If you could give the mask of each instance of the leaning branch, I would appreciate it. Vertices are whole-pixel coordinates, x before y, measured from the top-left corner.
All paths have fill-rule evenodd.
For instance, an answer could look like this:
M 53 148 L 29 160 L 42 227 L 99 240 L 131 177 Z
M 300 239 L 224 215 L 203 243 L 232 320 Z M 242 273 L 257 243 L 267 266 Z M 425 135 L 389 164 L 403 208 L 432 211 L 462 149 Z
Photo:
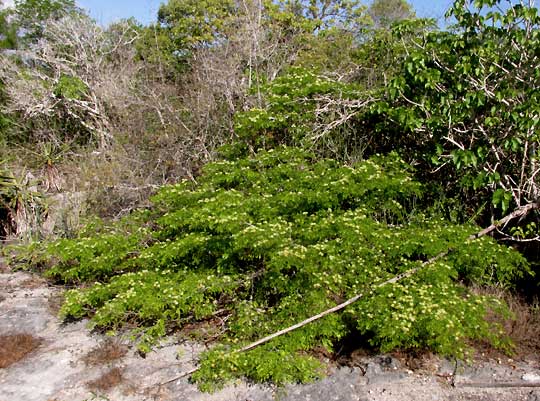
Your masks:
M 359 294 L 342 303 L 317 315 L 311 317 L 303 321 L 254 342 L 236 351 L 237 352 L 245 352 L 261 345 L 275 338 L 295 330 L 340 310 L 357 301 L 362 298 L 365 294 Z M 534 209 L 540 208 L 540 200 L 535 203 L 532 203 L 517 209 L 513 212 L 497 222 L 479 232 L 472 235 L 467 238 L 468 241 L 475 240 L 488 234 L 497 228 L 506 224 L 513 219 L 524 216 Z M 449 254 L 452 250 L 447 250 L 440 253 L 428 260 L 424 262 L 419 266 L 406 272 L 399 274 L 388 280 L 378 284 L 373 287 L 375 289 L 391 284 L 395 283 L 404 279 L 412 276 L 425 267 L 443 258 Z
M 365 294 L 362 293 L 355 296 L 336 306 L 289 327 L 274 333 L 268 336 L 254 342 L 234 352 L 238 353 L 248 351 L 274 339 L 285 334 L 307 325 L 328 315 L 343 309 L 361 299 Z M 426 266 L 442 258 L 447 255 L 449 251 L 441 253 L 427 261 L 423 262 L 419 267 L 409 270 L 408 271 L 395 276 L 388 280 L 371 287 L 375 289 L 400 281 L 413 275 Z
M 300 328 L 320 319 L 328 315 L 343 309 L 361 299 L 365 294 L 361 293 L 351 298 L 342 303 L 309 318 L 303 321 L 267 336 L 232 352 L 235 353 L 240 353 L 248 351 L 268 342 L 276 338 Z M 524 216 L 533 210 L 540 209 L 540 199 L 535 202 L 526 205 L 517 209 L 497 222 L 482 230 L 468 237 L 467 240 L 471 241 L 487 235 L 499 227 L 505 225 L 510 221 L 516 218 Z M 453 249 L 449 249 L 440 253 L 424 262 L 419 266 L 406 272 L 397 275 L 390 279 L 375 285 L 371 288 L 377 289 L 387 285 L 395 283 L 412 276 L 427 266 L 447 256 Z M 161 384 L 166 384 L 195 373 L 200 367 L 196 367 L 186 372 Z
M 536 209 L 540 209 L 540 199 L 536 200 L 538 201 L 520 207 L 510 214 L 486 228 L 472 236 L 468 238 L 470 240 L 479 238 L 505 225 L 510 221 L 514 219 L 519 217 L 523 217 L 532 211 Z

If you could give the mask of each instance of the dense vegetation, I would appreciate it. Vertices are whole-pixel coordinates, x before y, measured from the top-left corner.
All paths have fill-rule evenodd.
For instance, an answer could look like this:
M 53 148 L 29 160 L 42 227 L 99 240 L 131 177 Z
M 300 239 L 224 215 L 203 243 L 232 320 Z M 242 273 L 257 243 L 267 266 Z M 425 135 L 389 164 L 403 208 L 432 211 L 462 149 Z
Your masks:
M 416 18 L 413 8 L 404 0 L 377 0 L 366 6 L 355 0 L 270 1 L 170 0 L 161 6 L 156 23 L 145 27 L 130 19 L 101 28 L 69 0 L 18 0 L 14 9 L 0 11 L 0 82 L 1 202 L 2 236 L 15 235 L 33 240 L 17 258 L 41 269 L 50 279 L 78 287 L 67 292 L 60 314 L 65 319 L 91 318 L 92 328 L 116 331 L 128 328 L 140 350 L 147 353 L 167 333 L 190 333 L 216 345 L 203 355 L 195 379 L 207 390 L 237 376 L 280 383 L 313 379 L 323 372 L 313 350 L 331 352 L 349 337 L 380 349 L 430 349 L 445 355 L 466 357 L 473 341 L 486 341 L 509 352 L 513 346 L 493 317 L 509 315 L 501 299 L 480 295 L 475 289 L 492 286 L 519 293 L 538 269 L 539 147 L 540 16 L 536 8 L 519 3 L 490 0 L 456 0 L 448 13 L 454 26 L 439 30 L 433 21 Z M 348 308 L 247 352 L 235 352 L 250 342 L 312 316 L 361 293 L 366 295 Z M 75 224 L 67 207 L 56 220 L 47 213 L 47 203 L 59 194 L 86 204 L 88 225 Z M 417 273 L 391 285 L 377 286 L 392 277 L 424 265 Z M 530 212 L 499 226 L 497 221 L 513 210 Z M 493 223 L 492 235 L 474 239 L 471 235 Z
M 54 243 L 48 253 L 55 256 L 55 267 L 47 271 L 47 275 L 69 283 L 86 283 L 85 289 L 69 291 L 60 313 L 65 318 L 79 318 L 91 314 L 93 327 L 116 329 L 127 323 L 151 327 L 139 333 L 139 348 L 147 353 L 155 340 L 174 329 L 195 322 L 212 322 L 227 347 L 210 351 L 199 377 L 224 379 L 243 374 L 258 380 L 305 380 L 315 374 L 316 360 L 304 352 L 320 346 L 332 351 L 334 343 L 356 330 L 381 349 L 429 347 L 443 354 L 463 357 L 466 350 L 464 339 L 492 339 L 497 344 L 502 341 L 500 327 L 492 326 L 483 319 L 488 310 L 503 310 L 496 301 L 471 294 L 460 282 L 509 285 L 528 272 L 526 261 L 516 252 L 487 238 L 471 242 L 466 237 L 479 229 L 471 225 L 457 225 L 420 206 L 423 190 L 395 154 L 370 159 L 346 168 L 333 160 L 319 160 L 294 148 L 259 153 L 255 158 L 207 164 L 196 185 L 188 181 L 162 189 L 153 199 L 154 211 L 132 218 L 108 230 Z M 225 351 L 318 313 L 360 292 L 370 295 L 341 314 L 336 314 L 249 353 L 229 356 Z M 406 281 L 374 291 L 375 285 L 453 247 L 455 251 Z M 212 366 L 220 362 L 219 372 Z

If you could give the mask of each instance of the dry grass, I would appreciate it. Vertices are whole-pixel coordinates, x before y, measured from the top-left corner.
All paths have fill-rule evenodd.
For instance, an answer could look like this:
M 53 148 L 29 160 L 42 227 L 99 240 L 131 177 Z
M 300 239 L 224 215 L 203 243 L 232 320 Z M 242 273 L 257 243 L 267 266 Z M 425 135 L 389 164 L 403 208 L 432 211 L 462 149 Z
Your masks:
M 53 315 L 57 316 L 60 310 L 60 309 L 64 302 L 65 298 L 63 293 L 61 292 L 54 292 L 48 297 L 47 301 L 47 305 L 49 310 Z
M 515 319 L 509 319 L 502 323 L 507 333 L 515 344 L 517 354 L 524 356 L 527 354 L 538 354 L 540 351 L 540 305 L 537 300 L 534 304 L 529 304 L 519 297 L 513 296 L 507 296 L 505 299 L 513 314 Z
M 514 345 L 515 358 L 527 357 L 531 355 L 538 355 L 540 352 L 540 304 L 538 300 L 531 303 L 526 302 L 523 298 L 518 295 L 496 288 L 488 289 L 475 289 L 475 292 L 484 295 L 493 296 L 503 301 L 507 304 L 512 315 L 511 318 L 505 319 L 498 316 L 488 316 L 488 320 L 501 325 L 505 333 L 511 340 Z M 489 353 L 495 350 L 483 349 L 480 351 Z
M 116 367 L 109 370 L 103 374 L 97 379 L 86 383 L 87 387 L 91 390 L 96 391 L 107 391 L 117 386 L 122 383 L 124 379 L 121 368 Z
M 119 340 L 114 338 L 107 338 L 96 347 L 89 352 L 83 359 L 86 365 L 92 366 L 99 365 L 107 364 L 117 360 L 125 356 L 129 348 Z
M 35 289 L 47 286 L 47 281 L 44 279 L 40 277 L 33 275 L 30 278 L 26 279 L 19 284 L 19 287 L 23 289 Z
M 21 360 L 36 349 L 40 345 L 41 341 L 37 338 L 29 334 L 14 334 L 10 335 L 4 335 L 0 336 L 0 368 L 6 368 L 15 363 Z
M 11 272 L 11 270 L 7 263 L 2 259 L 0 257 L 0 273 L 6 274 Z

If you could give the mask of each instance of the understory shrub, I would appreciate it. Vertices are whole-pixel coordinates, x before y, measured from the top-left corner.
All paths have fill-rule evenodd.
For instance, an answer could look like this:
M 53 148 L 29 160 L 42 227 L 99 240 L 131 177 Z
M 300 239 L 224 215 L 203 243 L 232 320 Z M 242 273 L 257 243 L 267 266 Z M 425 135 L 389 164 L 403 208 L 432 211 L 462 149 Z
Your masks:
M 140 349 L 145 353 L 162 336 L 189 325 L 210 323 L 218 328 L 212 339 L 220 343 L 201 356 L 199 371 L 193 376 L 203 389 L 212 389 L 232 378 L 243 376 L 259 381 L 283 382 L 312 380 L 322 374 L 321 363 L 311 352 L 317 346 L 330 350 L 350 332 L 359 332 L 373 345 L 385 351 L 397 348 L 429 348 L 442 354 L 463 357 L 467 355 L 467 340 L 482 338 L 509 349 L 500 329 L 483 319 L 488 312 L 505 313 L 504 305 L 493 298 L 471 294 L 463 283 L 510 285 L 530 270 L 523 256 L 487 237 L 472 241 L 466 239 L 479 229 L 473 225 L 457 225 L 419 208 L 423 187 L 412 179 L 410 169 L 394 153 L 346 166 L 332 160 L 320 160 L 299 149 L 282 148 L 234 161 L 225 160 L 206 165 L 197 182 L 187 181 L 160 189 L 150 210 L 136 213 L 113 226 L 94 226 L 75 239 L 59 240 L 48 247 L 47 254 L 56 264 L 46 274 L 62 282 L 86 284 L 81 288 L 68 291 L 60 315 L 66 319 L 90 316 L 93 327 L 110 331 L 132 326 Z M 366 295 L 350 307 L 242 354 L 235 351 L 248 343 L 317 314 L 359 293 Z M 441 252 L 451 252 L 405 280 L 378 288 L 374 286 L 423 263 Z

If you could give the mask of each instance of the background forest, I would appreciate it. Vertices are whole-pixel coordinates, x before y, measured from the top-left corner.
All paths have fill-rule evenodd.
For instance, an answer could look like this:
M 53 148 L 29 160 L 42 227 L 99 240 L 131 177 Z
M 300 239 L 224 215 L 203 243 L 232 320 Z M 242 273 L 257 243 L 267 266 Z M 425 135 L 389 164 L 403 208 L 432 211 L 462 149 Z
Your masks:
M 237 376 L 279 383 L 314 379 L 324 372 L 317 354 L 337 352 L 347 344 L 384 350 L 429 350 L 460 358 L 473 355 L 474 347 L 487 343 L 506 352 L 539 352 L 540 318 L 538 303 L 540 176 L 540 15 L 533 2 L 494 0 L 456 0 L 447 12 L 448 26 L 441 28 L 432 20 L 418 18 L 406 0 L 376 0 L 368 4 L 354 0 L 169 0 L 160 6 L 156 22 L 146 27 L 131 19 L 101 27 L 71 0 L 15 0 L 15 7 L 0 9 L 0 237 L 25 243 L 13 255 L 13 263 L 37 269 L 51 279 L 70 286 L 60 313 L 64 319 L 91 317 L 94 329 L 127 332 L 143 354 L 166 334 L 186 335 L 185 327 L 198 327 L 197 338 L 217 345 L 203 356 L 194 378 L 206 390 Z M 247 352 L 237 352 L 254 340 L 317 314 L 363 292 L 366 296 L 345 309 Z M 415 271 L 401 280 L 382 286 L 397 274 Z

